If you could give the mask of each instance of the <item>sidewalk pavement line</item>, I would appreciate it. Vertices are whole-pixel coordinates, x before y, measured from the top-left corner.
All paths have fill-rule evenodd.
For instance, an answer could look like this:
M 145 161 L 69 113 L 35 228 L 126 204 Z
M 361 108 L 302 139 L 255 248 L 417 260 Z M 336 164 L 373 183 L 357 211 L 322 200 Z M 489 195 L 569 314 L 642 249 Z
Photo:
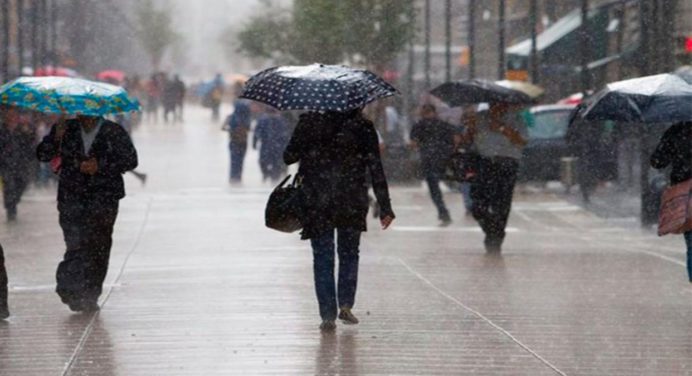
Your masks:
M 466 305 L 462 302 L 444 291 L 438 287 L 428 279 L 408 265 L 404 260 L 397 256 L 397 260 L 411 273 L 441 295 L 477 317 L 507 337 L 523 349 L 559 375 L 566 376 L 566 374 L 526 345 L 520 341 L 508 331 L 501 327 L 479 312 Z
M 686 263 L 671 257 L 652 251 L 646 249 L 642 246 L 625 247 L 621 245 L 610 243 L 606 241 L 597 239 L 593 240 L 585 238 L 582 234 L 591 230 L 572 222 L 572 225 L 581 230 L 577 233 L 568 233 L 567 236 L 573 236 L 578 239 L 603 245 L 606 247 L 618 249 L 628 253 L 635 253 L 644 254 L 670 262 L 680 266 L 686 267 Z M 542 222 L 534 219 L 525 213 L 521 213 L 519 216 L 530 222 L 549 230 L 553 230 L 553 227 Z M 599 220 L 603 221 L 599 216 Z
M 118 285 L 126 267 L 128 262 L 140 243 L 150 215 L 153 198 L 150 198 L 148 201 L 144 219 L 143 220 L 134 243 L 125 258 L 117 275 L 115 280 L 106 293 L 101 302 L 101 308 L 103 308 L 107 302 L 113 290 L 114 286 Z M 61 376 L 67 376 L 70 372 L 78 357 L 82 351 L 93 329 L 96 319 L 99 315 L 100 311 L 93 313 L 75 349 L 66 363 Z

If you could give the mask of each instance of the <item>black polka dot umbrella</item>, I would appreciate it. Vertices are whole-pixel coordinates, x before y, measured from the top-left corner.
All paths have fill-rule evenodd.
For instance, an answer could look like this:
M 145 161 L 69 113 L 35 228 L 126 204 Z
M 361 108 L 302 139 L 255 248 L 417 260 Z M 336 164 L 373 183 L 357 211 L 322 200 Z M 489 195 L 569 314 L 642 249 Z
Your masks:
M 395 95 L 399 92 L 391 85 L 370 71 L 351 68 L 346 66 L 314 64 L 306 66 L 285 66 L 270 68 L 251 77 L 248 81 L 240 97 L 261 102 L 281 110 L 336 111 L 343 112 L 362 107 L 378 99 Z

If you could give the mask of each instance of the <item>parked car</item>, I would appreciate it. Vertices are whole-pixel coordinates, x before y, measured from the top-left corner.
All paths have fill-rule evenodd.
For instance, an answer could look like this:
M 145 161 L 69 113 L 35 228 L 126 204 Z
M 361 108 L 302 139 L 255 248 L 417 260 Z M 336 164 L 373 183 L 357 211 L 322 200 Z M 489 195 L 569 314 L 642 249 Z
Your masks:
M 519 181 L 548 181 L 560 179 L 561 159 L 574 155 L 566 139 L 569 123 L 570 115 L 575 106 L 571 105 L 542 105 L 531 108 L 527 117 L 529 140 L 524 150 L 519 173 Z
M 529 141 L 524 150 L 518 177 L 520 181 L 556 181 L 561 179 L 561 160 L 566 157 L 575 157 L 575 152 L 568 142 L 567 137 L 570 126 L 569 121 L 574 105 L 558 105 L 544 105 L 532 107 L 526 117 L 528 127 Z M 593 152 L 599 162 L 595 173 L 599 181 L 606 181 L 618 179 L 617 142 L 613 133 L 613 122 L 600 122 L 602 129 L 598 138 L 593 140 Z

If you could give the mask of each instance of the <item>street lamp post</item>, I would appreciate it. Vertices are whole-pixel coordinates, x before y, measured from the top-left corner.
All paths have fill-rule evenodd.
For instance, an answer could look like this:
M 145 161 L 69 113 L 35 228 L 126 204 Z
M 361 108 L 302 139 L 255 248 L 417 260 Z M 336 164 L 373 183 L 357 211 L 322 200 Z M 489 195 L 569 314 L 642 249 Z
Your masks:
M 468 31 L 467 35 L 468 41 L 468 52 L 469 60 L 468 64 L 469 68 L 469 78 L 471 79 L 475 78 L 476 61 L 475 58 L 475 40 L 476 0 L 469 0 L 468 7 Z
M 2 75 L 2 81 L 5 81 L 9 79 L 9 55 L 10 49 L 9 36 L 10 32 L 9 21 L 10 17 L 9 12 L 9 5 L 8 1 L 2 1 L 0 11 L 2 18 L 2 29 L 3 33 L 2 40 L 2 55 L 0 63 L 0 75 Z
M 589 0 L 582 0 L 581 5 L 581 16 L 580 39 L 580 55 L 581 77 L 581 89 L 585 96 L 588 91 L 591 87 L 590 73 L 588 67 L 590 59 L 589 32 L 588 26 Z
M 539 67 L 538 63 L 537 42 L 537 35 L 538 11 L 538 7 L 537 0 L 530 0 L 530 11 L 531 33 L 531 42 L 530 65 L 531 79 L 534 84 L 539 84 Z
M 505 61 L 505 16 L 506 0 L 499 0 L 498 25 L 498 42 L 498 79 L 502 81 L 505 77 L 506 62 Z
M 425 89 L 429 90 L 431 86 L 431 79 L 430 75 L 431 63 L 431 53 L 430 49 L 431 45 L 431 17 L 430 0 L 425 0 L 424 18 L 425 28 L 424 34 L 425 42 L 424 40 L 425 46 L 424 61 Z
M 21 76 L 23 69 L 25 65 L 24 56 L 24 41 L 25 35 L 24 4 L 24 0 L 17 0 L 16 5 L 17 31 L 17 44 L 18 64 L 18 68 Z
M 445 64 L 445 81 L 447 82 L 451 81 L 452 69 L 452 64 L 451 41 L 452 37 L 451 20 L 451 0 L 445 0 Z

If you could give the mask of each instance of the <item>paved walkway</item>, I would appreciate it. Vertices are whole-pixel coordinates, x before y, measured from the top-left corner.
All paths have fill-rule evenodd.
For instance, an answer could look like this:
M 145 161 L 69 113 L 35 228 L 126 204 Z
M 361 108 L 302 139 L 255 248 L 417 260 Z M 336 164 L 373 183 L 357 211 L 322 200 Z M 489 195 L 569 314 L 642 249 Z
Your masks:
M 432 205 L 422 187 L 393 188 L 394 206 L 399 217 L 393 230 L 382 232 L 373 223 L 363 241 L 360 288 L 355 312 L 363 323 L 353 327 L 340 326 L 334 335 L 321 335 L 313 289 L 310 248 L 295 235 L 285 235 L 263 229 L 262 209 L 271 186 L 261 184 L 254 152 L 249 157 L 243 186 L 229 186 L 226 180 L 227 157 L 226 136 L 206 120 L 206 113 L 189 111 L 190 121 L 183 125 L 146 125 L 135 134 L 144 170 L 151 176 L 145 188 L 129 175 L 126 181 L 130 195 L 121 204 L 109 276 L 99 315 L 72 315 L 54 294 L 54 271 L 63 249 L 52 190 L 33 190 L 20 207 L 20 221 L 12 226 L 0 225 L 0 241 L 5 245 L 11 281 L 11 320 L 0 324 L 0 375 L 281 375 L 692 375 L 692 287 L 686 281 L 682 238 L 659 239 L 649 232 L 603 220 L 549 193 L 518 194 L 511 221 L 508 242 L 501 258 L 484 255 L 480 230 L 464 215 L 459 195 L 447 195 L 456 222 L 449 228 L 437 229 Z

